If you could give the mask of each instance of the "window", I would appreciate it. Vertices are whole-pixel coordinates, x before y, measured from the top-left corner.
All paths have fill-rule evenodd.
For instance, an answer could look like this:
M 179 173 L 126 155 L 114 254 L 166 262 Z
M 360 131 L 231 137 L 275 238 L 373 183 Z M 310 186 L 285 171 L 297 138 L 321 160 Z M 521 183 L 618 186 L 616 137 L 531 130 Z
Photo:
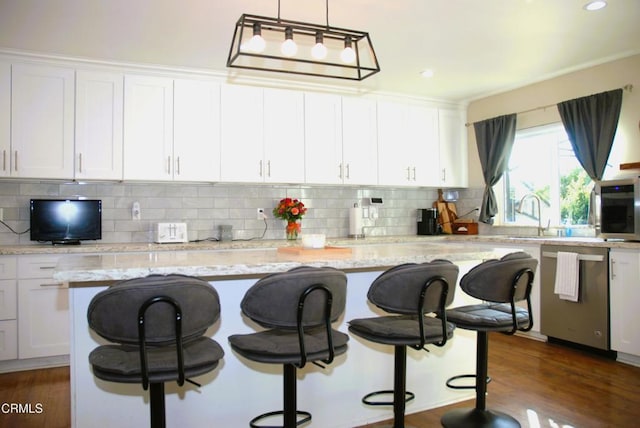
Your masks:
M 507 171 L 503 176 L 504 192 L 504 224 L 537 225 L 541 216 L 541 226 L 580 225 L 587 225 L 588 219 L 589 194 L 592 188 L 592 181 L 578 162 L 564 128 L 561 122 L 517 131 Z M 538 210 L 538 199 L 540 204 L 541 214 Z M 518 212 L 518 206 L 522 200 L 522 205 Z M 530 195 L 524 199 L 525 195 Z

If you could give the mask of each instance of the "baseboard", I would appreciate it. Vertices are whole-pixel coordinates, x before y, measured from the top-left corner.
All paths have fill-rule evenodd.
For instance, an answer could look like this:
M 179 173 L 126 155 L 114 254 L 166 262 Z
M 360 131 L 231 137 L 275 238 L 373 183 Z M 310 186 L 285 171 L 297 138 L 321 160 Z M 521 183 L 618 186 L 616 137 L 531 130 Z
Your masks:
M 621 352 L 617 352 L 617 361 L 623 363 L 631 365 L 638 367 L 640 367 L 640 356 L 625 353 Z
M 6 373 L 20 371 L 39 369 L 58 367 L 65 366 L 69 366 L 69 355 L 61 355 L 59 356 L 23 359 L 0 361 L 0 373 Z

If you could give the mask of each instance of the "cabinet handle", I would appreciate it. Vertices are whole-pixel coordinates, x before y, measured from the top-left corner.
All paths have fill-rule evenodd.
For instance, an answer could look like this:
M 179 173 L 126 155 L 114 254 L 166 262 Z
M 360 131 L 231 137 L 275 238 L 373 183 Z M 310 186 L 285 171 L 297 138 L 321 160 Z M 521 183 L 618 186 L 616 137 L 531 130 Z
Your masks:
M 3 171 L 6 171 L 6 150 L 3 150 Z
M 259 162 L 259 176 L 262 177 L 263 175 L 263 162 L 261 159 Z
M 615 260 L 613 259 L 611 259 L 611 263 L 610 276 L 612 280 L 615 279 L 616 276 L 614 270 Z
M 169 155 L 167 158 L 167 174 L 170 175 L 171 173 L 171 158 Z
M 346 166 L 346 178 L 349 179 L 350 179 L 350 164 L 347 163 Z
M 64 284 L 62 283 L 43 283 L 38 285 L 41 287 L 63 287 Z
M 82 153 L 79 153 L 78 157 L 79 163 L 78 172 L 81 173 L 82 173 Z
M 442 171 L 442 181 L 445 182 L 446 182 L 446 168 L 443 168 Z
M 411 180 L 410 171 L 410 167 L 407 167 L 407 181 L 410 181 Z
M 180 170 L 180 159 L 179 155 L 176 159 L 176 174 L 179 175 L 180 175 L 181 171 Z
M 269 159 L 267 162 L 267 177 L 271 177 L 271 163 Z
M 18 151 L 16 150 L 14 154 L 14 161 L 15 159 L 14 166 L 14 171 L 18 172 Z
M 343 179 L 343 165 L 344 164 L 340 163 L 338 169 L 339 167 L 339 172 L 338 177 L 339 179 Z
M 55 269 L 55 266 L 40 266 L 39 269 L 42 270 L 50 270 Z
M 414 165 L 413 170 L 413 181 L 416 181 L 416 168 Z

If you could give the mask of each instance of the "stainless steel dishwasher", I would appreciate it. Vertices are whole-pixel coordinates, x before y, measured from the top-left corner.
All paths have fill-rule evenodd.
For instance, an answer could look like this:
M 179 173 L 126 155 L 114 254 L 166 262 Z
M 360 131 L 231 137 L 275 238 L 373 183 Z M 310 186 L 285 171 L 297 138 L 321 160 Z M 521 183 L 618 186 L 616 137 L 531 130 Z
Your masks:
M 608 278 L 608 249 L 604 248 L 576 246 L 577 247 L 544 245 L 541 248 L 541 318 L 540 323 L 541 333 L 549 337 L 608 351 L 610 347 L 609 334 L 609 301 Z M 557 255 L 558 251 L 578 253 L 579 267 L 579 294 L 578 303 L 560 299 L 554 291 L 557 261 Z

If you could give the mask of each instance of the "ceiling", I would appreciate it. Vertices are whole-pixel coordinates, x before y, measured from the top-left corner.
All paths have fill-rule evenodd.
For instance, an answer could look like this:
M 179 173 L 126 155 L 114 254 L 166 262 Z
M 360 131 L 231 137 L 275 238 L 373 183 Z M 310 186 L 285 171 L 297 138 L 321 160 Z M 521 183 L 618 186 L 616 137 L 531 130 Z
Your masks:
M 298 79 L 307 84 L 325 84 L 347 87 L 349 91 L 398 93 L 438 100 L 464 102 L 612 60 L 640 53 L 640 0 L 609 0 L 606 8 L 596 12 L 587 12 L 582 7 L 588 0 L 329 0 L 329 25 L 369 32 L 381 67 L 381 72 L 361 82 L 321 78 L 299 78 L 276 73 L 229 70 L 225 65 L 235 23 L 242 13 L 278 17 L 278 0 L 0 0 L 0 48 L 23 50 L 86 58 L 191 68 L 230 75 L 232 80 L 248 76 L 263 76 L 271 78 Z M 281 18 L 320 24 L 326 23 L 325 0 L 281 0 Z M 434 70 L 434 77 L 426 79 L 419 75 L 426 68 Z

